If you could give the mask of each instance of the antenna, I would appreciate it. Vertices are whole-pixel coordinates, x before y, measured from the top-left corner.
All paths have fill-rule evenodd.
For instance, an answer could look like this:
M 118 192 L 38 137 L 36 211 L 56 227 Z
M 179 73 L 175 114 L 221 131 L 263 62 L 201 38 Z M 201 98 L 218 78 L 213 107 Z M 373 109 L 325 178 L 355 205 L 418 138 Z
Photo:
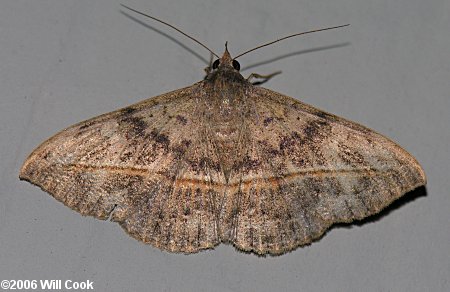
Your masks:
M 205 45 L 196 39 L 192 37 L 186 33 L 182 31 L 176 27 L 168 23 L 157 18 L 144 13 L 127 6 L 123 4 L 119 4 L 123 7 L 129 10 L 147 17 L 159 22 L 167 26 L 168 26 L 182 34 L 194 41 L 206 49 L 210 52 L 215 56 L 219 58 L 221 57 L 215 53 Z
M 264 44 L 251 49 L 244 52 L 235 57 L 234 59 L 236 59 L 250 52 L 254 51 L 263 47 L 268 46 L 277 42 L 290 38 L 297 36 L 311 33 L 328 30 L 335 29 L 348 26 L 351 24 L 345 24 L 347 25 L 342 25 L 338 26 L 325 28 L 309 31 L 293 34 Z

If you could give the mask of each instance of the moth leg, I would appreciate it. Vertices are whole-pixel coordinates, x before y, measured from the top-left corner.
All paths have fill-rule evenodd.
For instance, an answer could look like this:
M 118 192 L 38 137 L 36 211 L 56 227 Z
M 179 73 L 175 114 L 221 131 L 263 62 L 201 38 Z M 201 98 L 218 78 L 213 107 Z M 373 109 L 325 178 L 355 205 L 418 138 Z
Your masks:
M 277 75 L 282 73 L 281 71 L 277 71 L 275 72 L 267 75 L 263 75 L 255 73 L 251 73 L 247 79 L 247 81 L 251 82 L 252 79 L 255 78 L 261 79 L 263 80 L 256 81 L 251 83 L 254 85 L 260 85 L 268 81 L 273 77 Z
M 210 60 L 208 66 L 204 68 L 205 74 L 206 72 L 205 78 L 206 80 L 206 78 L 210 73 L 212 71 L 212 67 L 214 55 L 211 52 L 210 56 Z

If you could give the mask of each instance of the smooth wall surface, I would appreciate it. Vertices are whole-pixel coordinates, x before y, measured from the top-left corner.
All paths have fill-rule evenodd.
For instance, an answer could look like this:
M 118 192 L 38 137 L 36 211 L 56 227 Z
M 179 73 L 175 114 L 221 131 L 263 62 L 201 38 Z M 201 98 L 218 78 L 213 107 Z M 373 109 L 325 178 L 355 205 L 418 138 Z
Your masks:
M 60 130 L 77 122 L 201 80 L 209 58 L 209 52 L 167 27 L 121 8 L 118 1 L 96 0 L 2 0 L 0 12 L 0 279 L 33 280 L 53 279 L 94 282 L 94 291 L 448 291 L 450 275 L 450 63 L 450 1 L 386 0 L 366 1 L 344 0 L 306 1 L 281 0 L 277 1 L 163 1 L 129 0 L 125 4 L 163 19 L 189 32 L 221 55 L 226 40 L 232 55 L 291 33 L 349 23 L 351 27 L 295 38 L 260 50 L 239 59 L 244 77 L 253 72 L 265 74 L 280 70 L 284 71 L 264 86 L 348 119 L 361 123 L 393 139 L 415 156 L 425 169 L 428 179 L 427 188 L 412 193 L 383 214 L 359 224 L 333 228 L 320 241 L 282 256 L 262 258 L 238 252 L 231 246 L 221 245 L 215 249 L 192 255 L 170 254 L 141 243 L 127 236 L 117 224 L 82 216 L 66 207 L 38 188 L 18 179 L 19 169 L 28 154 L 43 141 Z

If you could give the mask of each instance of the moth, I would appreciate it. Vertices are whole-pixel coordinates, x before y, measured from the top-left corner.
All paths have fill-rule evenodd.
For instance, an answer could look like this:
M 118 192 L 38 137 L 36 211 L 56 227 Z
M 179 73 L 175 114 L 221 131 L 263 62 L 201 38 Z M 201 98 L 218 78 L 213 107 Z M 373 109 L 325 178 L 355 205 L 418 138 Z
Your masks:
M 237 249 L 258 254 L 281 254 L 319 239 L 332 224 L 360 220 L 377 213 L 406 193 L 426 184 L 425 173 L 414 157 L 391 140 L 361 125 L 322 111 L 288 96 L 257 86 L 240 74 L 238 61 L 225 49 L 224 54 L 213 63 L 204 79 L 194 84 L 88 120 L 69 127 L 47 140 L 31 153 L 20 170 L 20 178 L 40 187 L 62 203 L 83 215 L 116 222 L 132 237 L 166 251 L 192 253 L 215 247 L 222 242 L 233 244 Z M 266 79 L 272 76 L 252 75 Z

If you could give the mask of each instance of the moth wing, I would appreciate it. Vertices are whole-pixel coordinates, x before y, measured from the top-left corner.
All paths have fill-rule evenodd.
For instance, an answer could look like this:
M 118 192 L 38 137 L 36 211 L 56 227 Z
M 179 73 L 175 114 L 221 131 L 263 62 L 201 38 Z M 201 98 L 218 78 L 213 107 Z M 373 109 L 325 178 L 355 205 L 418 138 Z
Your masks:
M 358 220 L 377 213 L 404 194 L 427 183 L 424 171 L 413 157 L 399 146 L 387 138 L 361 125 L 327 113 L 283 95 L 260 87 L 256 87 L 247 97 L 254 111 L 246 126 L 250 137 L 246 154 L 241 163 L 240 168 L 229 183 L 236 186 L 234 190 L 228 198 L 224 207 L 221 224 L 230 241 L 239 249 L 264 254 L 279 254 L 310 243 L 321 236 L 334 223 Z
M 217 166 L 214 153 L 210 152 L 207 139 L 203 137 L 201 119 L 194 119 L 186 113 L 196 113 L 196 85 L 155 97 L 125 108 L 74 125 L 60 132 L 42 144 L 27 158 L 20 172 L 20 178 L 39 186 L 65 205 L 82 214 L 102 219 L 110 219 L 119 223 L 131 236 L 165 250 L 190 253 L 218 245 L 216 205 L 214 201 L 219 194 L 210 186 L 215 183 L 223 183 L 224 178 Z M 197 181 L 203 182 L 200 186 Z M 199 129 L 194 131 L 188 129 Z

